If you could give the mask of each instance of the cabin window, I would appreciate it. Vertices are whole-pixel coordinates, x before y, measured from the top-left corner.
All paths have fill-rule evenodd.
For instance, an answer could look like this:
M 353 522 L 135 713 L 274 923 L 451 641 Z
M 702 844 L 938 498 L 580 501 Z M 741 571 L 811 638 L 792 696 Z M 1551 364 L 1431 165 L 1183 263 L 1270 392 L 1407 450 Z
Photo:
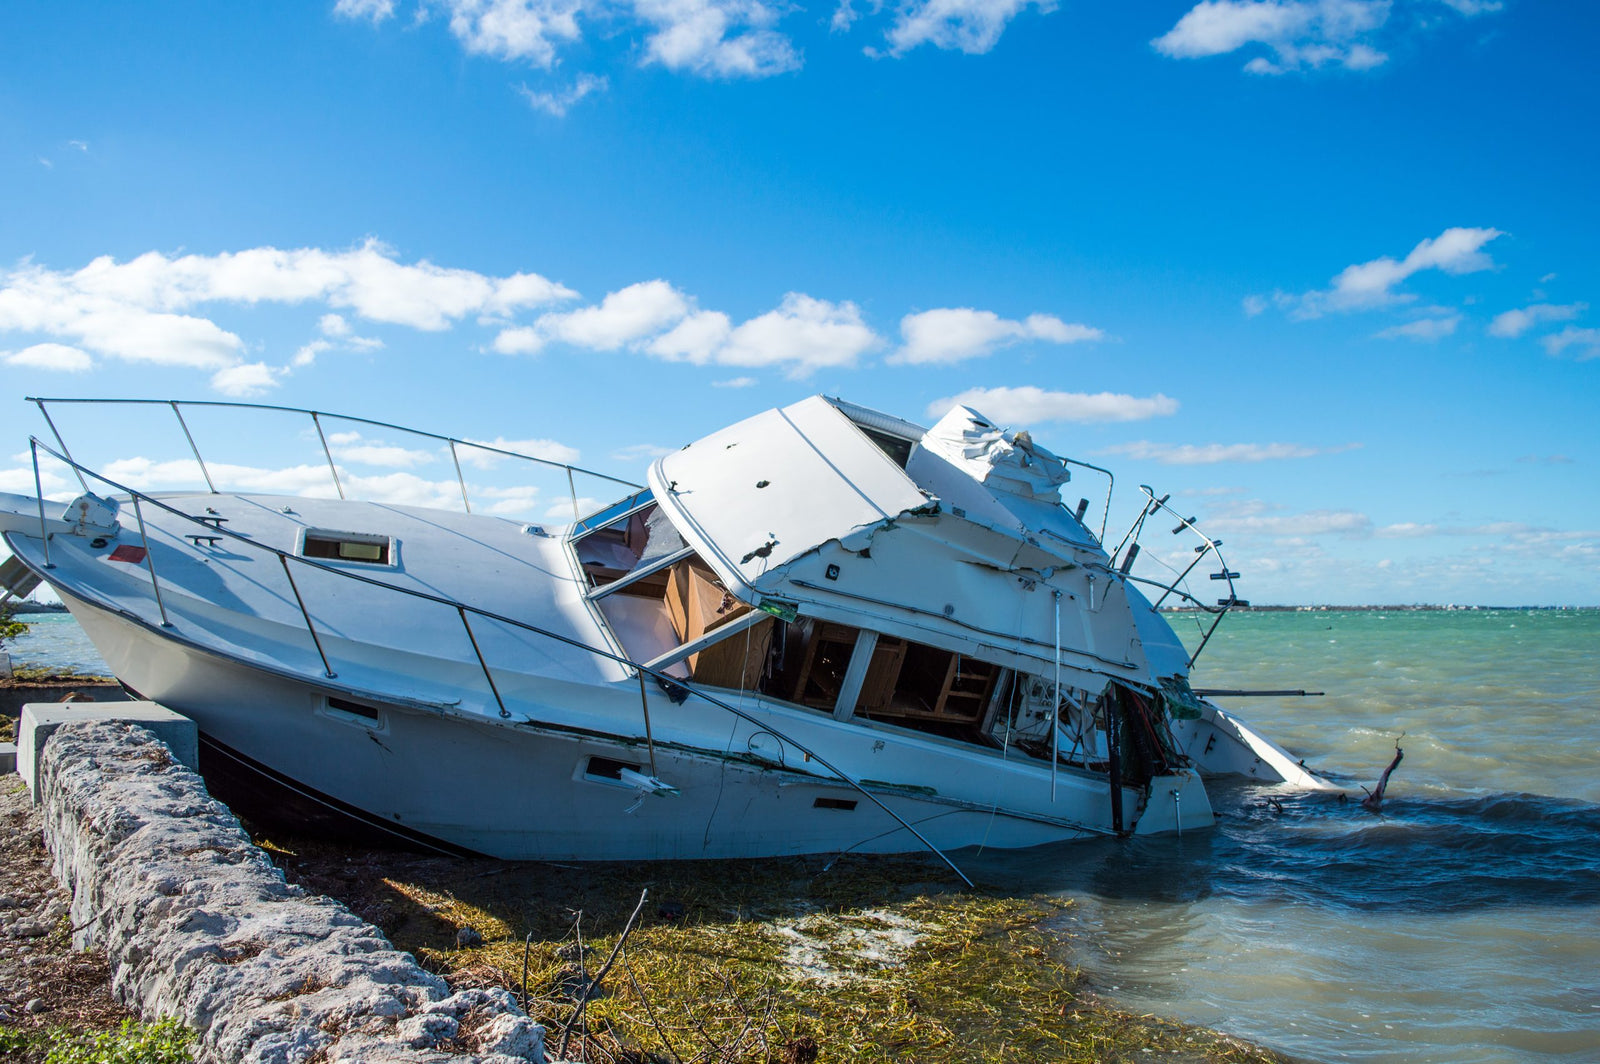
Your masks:
M 858 428 L 893 461 L 903 470 L 907 467 L 913 446 L 912 441 L 857 424 Z
M 314 529 L 306 529 L 298 553 L 306 558 L 348 561 L 387 566 L 393 564 L 396 544 L 392 537 L 382 535 Z
M 590 589 L 599 589 L 687 549 L 687 544 L 656 504 L 648 491 L 630 497 L 580 523 L 573 537 L 575 551 Z
M 637 763 L 629 763 L 598 756 L 591 756 L 585 765 L 584 774 L 588 779 L 622 782 L 621 772 L 625 769 L 637 772 L 641 771 L 641 765 Z

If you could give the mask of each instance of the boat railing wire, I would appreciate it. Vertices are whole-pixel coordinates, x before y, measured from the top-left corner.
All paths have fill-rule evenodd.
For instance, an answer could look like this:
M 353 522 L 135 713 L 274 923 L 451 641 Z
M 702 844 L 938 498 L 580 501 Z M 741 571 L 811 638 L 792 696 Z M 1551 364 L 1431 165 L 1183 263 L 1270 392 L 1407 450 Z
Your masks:
M 938 858 L 970 888 L 974 884 L 951 859 L 912 824 L 854 778 L 814 750 L 776 728 L 769 719 L 760 718 L 696 686 L 613 651 L 505 615 L 444 596 L 398 586 L 360 574 L 347 571 L 264 544 L 220 526 L 218 522 L 187 513 L 158 498 L 118 482 L 83 465 L 35 437 L 29 437 L 36 485 L 41 485 L 39 457 L 41 450 L 71 468 L 88 493 L 87 477 L 126 495 L 133 503 L 146 561 L 163 628 L 173 627 L 161 598 L 159 578 L 148 542 L 142 507 L 150 506 L 200 527 L 201 538 L 219 537 L 252 550 L 277 556 L 328 679 L 337 678 L 294 577 L 290 563 L 415 599 L 445 606 L 455 611 L 461 619 L 479 665 L 502 717 L 510 717 L 471 627 L 469 616 L 510 626 L 611 661 L 642 676 L 650 676 L 668 690 L 686 693 L 765 731 L 804 754 L 887 814 Z M 40 529 L 46 569 L 54 568 L 49 555 L 50 534 L 40 493 Z M 643 707 L 648 731 L 648 702 Z
M 1115 550 L 1111 554 L 1111 565 L 1125 580 L 1160 589 L 1162 593 L 1151 605 L 1158 610 L 1169 597 L 1175 596 L 1211 617 L 1210 625 L 1199 624 L 1201 640 L 1187 661 L 1191 668 L 1217 629 L 1226 613 L 1234 607 L 1247 607 L 1250 603 L 1239 598 L 1234 582 L 1240 574 L 1230 569 L 1221 551 L 1222 541 L 1211 537 L 1200 529 L 1194 517 L 1186 517 L 1169 505 L 1170 495 L 1157 496 L 1149 485 L 1139 485 L 1146 502 Z M 1165 580 L 1132 575 L 1131 568 L 1141 552 L 1140 539 L 1148 520 L 1165 512 L 1178 521 L 1170 533 L 1175 536 L 1187 533 L 1200 541 L 1193 549 L 1193 555 L 1180 570 L 1152 551 L 1148 554 L 1174 575 Z M 1228 592 L 1213 605 L 1202 600 L 1188 590 L 1187 579 L 1206 559 L 1215 559 L 1219 571 L 1208 574 L 1210 580 L 1224 583 Z
M 346 497 L 346 487 L 324 428 L 323 419 L 387 429 L 435 441 L 446 445 L 450 453 L 464 509 L 472 513 L 467 483 L 461 468 L 460 449 L 465 448 L 502 458 L 516 459 L 564 472 L 575 521 L 582 517 L 575 477 L 580 475 L 628 489 L 640 489 L 642 485 L 582 467 L 472 440 L 438 434 L 406 426 L 357 416 L 280 405 L 194 400 L 46 398 L 26 397 L 40 410 L 68 464 L 72 465 L 83 491 L 89 491 L 83 472 L 73 461 L 63 436 L 50 415 L 49 404 L 136 407 L 167 407 L 172 411 L 210 492 L 215 494 L 218 490 L 183 413 L 184 409 L 223 409 L 308 415 L 314 428 L 336 492 L 341 499 Z

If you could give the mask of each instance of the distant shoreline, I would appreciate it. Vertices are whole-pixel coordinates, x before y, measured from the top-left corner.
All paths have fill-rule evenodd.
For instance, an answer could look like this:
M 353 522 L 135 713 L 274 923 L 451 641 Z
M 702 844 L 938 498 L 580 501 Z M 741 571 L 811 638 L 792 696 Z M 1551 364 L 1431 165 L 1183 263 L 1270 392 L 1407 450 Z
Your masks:
M 1530 605 L 1454 605 L 1409 604 L 1399 605 L 1254 605 L 1232 607 L 1241 612 L 1475 612 L 1509 610 L 1522 611 L 1572 611 L 1600 609 L 1597 605 L 1575 606 Z M 1161 608 L 1160 613 L 1177 613 L 1200 612 L 1195 606 Z

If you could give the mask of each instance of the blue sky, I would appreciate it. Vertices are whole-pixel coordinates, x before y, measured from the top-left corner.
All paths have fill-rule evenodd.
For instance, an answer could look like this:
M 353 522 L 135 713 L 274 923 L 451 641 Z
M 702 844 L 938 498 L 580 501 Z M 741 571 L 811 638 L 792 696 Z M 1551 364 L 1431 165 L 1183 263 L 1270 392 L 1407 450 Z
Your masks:
M 1149 483 L 1222 538 L 1242 596 L 1258 602 L 1599 603 L 1600 296 L 1595 8 L 1514 0 L 1217 0 L 1135 4 L 946 0 L 801 6 L 742 0 L 333 0 L 301 4 L 11 4 L 0 10 L 0 417 L 0 490 L 33 491 L 26 436 L 43 428 L 24 395 L 247 400 L 340 411 L 478 439 L 512 441 L 638 480 L 649 457 L 761 409 L 822 391 L 927 423 L 961 400 L 1067 454 L 1117 471 L 1121 504 Z M 455 476 L 437 454 L 372 430 L 338 444 L 349 475 L 398 500 L 448 500 Z M 68 436 L 77 453 L 145 487 L 166 487 L 183 453 L 167 435 L 83 417 Z M 239 483 L 292 488 L 307 467 L 274 443 L 220 427 L 201 447 L 228 447 Z M 560 499 L 502 485 L 490 497 L 505 514 L 553 517 Z M 1152 542 L 1140 566 L 1152 576 L 1188 548 Z

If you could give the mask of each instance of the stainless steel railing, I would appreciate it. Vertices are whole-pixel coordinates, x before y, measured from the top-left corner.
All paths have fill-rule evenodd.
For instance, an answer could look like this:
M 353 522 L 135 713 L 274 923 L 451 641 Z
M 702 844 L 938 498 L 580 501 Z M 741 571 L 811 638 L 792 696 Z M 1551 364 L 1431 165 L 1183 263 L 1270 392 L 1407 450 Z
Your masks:
M 1148 485 L 1139 485 L 1146 502 L 1116 550 L 1111 553 L 1112 567 L 1127 580 L 1161 589 L 1162 593 L 1151 605 L 1158 610 L 1170 596 L 1176 596 L 1212 616 L 1211 624 L 1204 631 L 1199 644 L 1189 658 L 1188 664 L 1191 668 L 1217 629 L 1224 615 L 1235 606 L 1248 606 L 1248 602 L 1238 598 L 1234 582 L 1240 574 L 1230 569 L 1220 550 L 1223 541 L 1210 537 L 1200 530 L 1193 517 L 1185 517 L 1168 505 L 1169 495 L 1158 497 Z M 1194 557 L 1171 579 L 1166 581 L 1132 575 L 1130 571 L 1140 552 L 1139 540 L 1148 519 L 1165 511 L 1177 519 L 1178 525 L 1171 530 L 1173 536 L 1188 532 L 1201 541 L 1194 549 Z M 1226 583 L 1227 596 L 1210 605 L 1186 590 L 1185 583 L 1191 573 L 1207 558 L 1214 558 L 1220 567 L 1219 571 L 1209 574 L 1209 579 Z
M 132 499 L 163 628 L 172 626 L 160 596 L 159 584 L 141 504 L 152 506 L 170 515 L 203 527 L 205 537 L 219 536 L 243 547 L 275 556 L 284 570 L 300 613 L 329 679 L 337 677 L 318 635 L 309 610 L 293 578 L 290 562 L 411 599 L 450 607 L 457 612 L 470 641 L 481 670 L 503 718 L 511 717 L 473 632 L 467 615 L 508 625 L 613 662 L 674 687 L 767 732 L 795 748 L 885 812 L 947 866 L 970 888 L 973 884 L 960 868 L 919 830 L 856 780 L 824 757 L 775 727 L 770 719 L 760 718 L 691 684 L 612 651 L 507 616 L 450 598 L 390 584 L 359 573 L 349 572 L 272 547 L 185 512 L 157 498 L 120 483 L 80 464 L 63 451 L 57 452 L 35 436 L 29 439 L 38 484 L 40 450 L 71 467 L 87 493 L 89 477 Z M 40 535 L 45 545 L 46 568 L 50 568 L 48 545 L 51 534 L 45 521 L 42 492 L 40 496 Z M 644 727 L 650 733 L 648 703 L 643 702 Z M 246 406 L 250 404 L 216 404 L 227 406 Z
M 89 490 L 82 471 L 75 466 L 62 434 L 50 414 L 49 405 L 86 405 L 167 407 L 172 410 L 210 491 L 217 494 L 217 488 L 183 413 L 184 408 L 204 408 L 278 412 L 309 415 L 329 469 L 334 487 L 341 500 L 346 497 L 343 483 L 321 422 L 323 418 L 397 431 L 448 445 L 464 507 L 469 514 L 471 507 L 467 485 L 461 469 L 458 448 L 466 447 L 502 457 L 518 459 L 565 472 L 575 519 L 580 516 L 575 473 L 623 487 L 637 489 L 642 485 L 591 470 L 490 445 L 367 418 L 287 406 L 211 401 L 130 399 L 94 399 L 26 397 L 38 407 L 68 464 L 72 465 L 83 491 Z

